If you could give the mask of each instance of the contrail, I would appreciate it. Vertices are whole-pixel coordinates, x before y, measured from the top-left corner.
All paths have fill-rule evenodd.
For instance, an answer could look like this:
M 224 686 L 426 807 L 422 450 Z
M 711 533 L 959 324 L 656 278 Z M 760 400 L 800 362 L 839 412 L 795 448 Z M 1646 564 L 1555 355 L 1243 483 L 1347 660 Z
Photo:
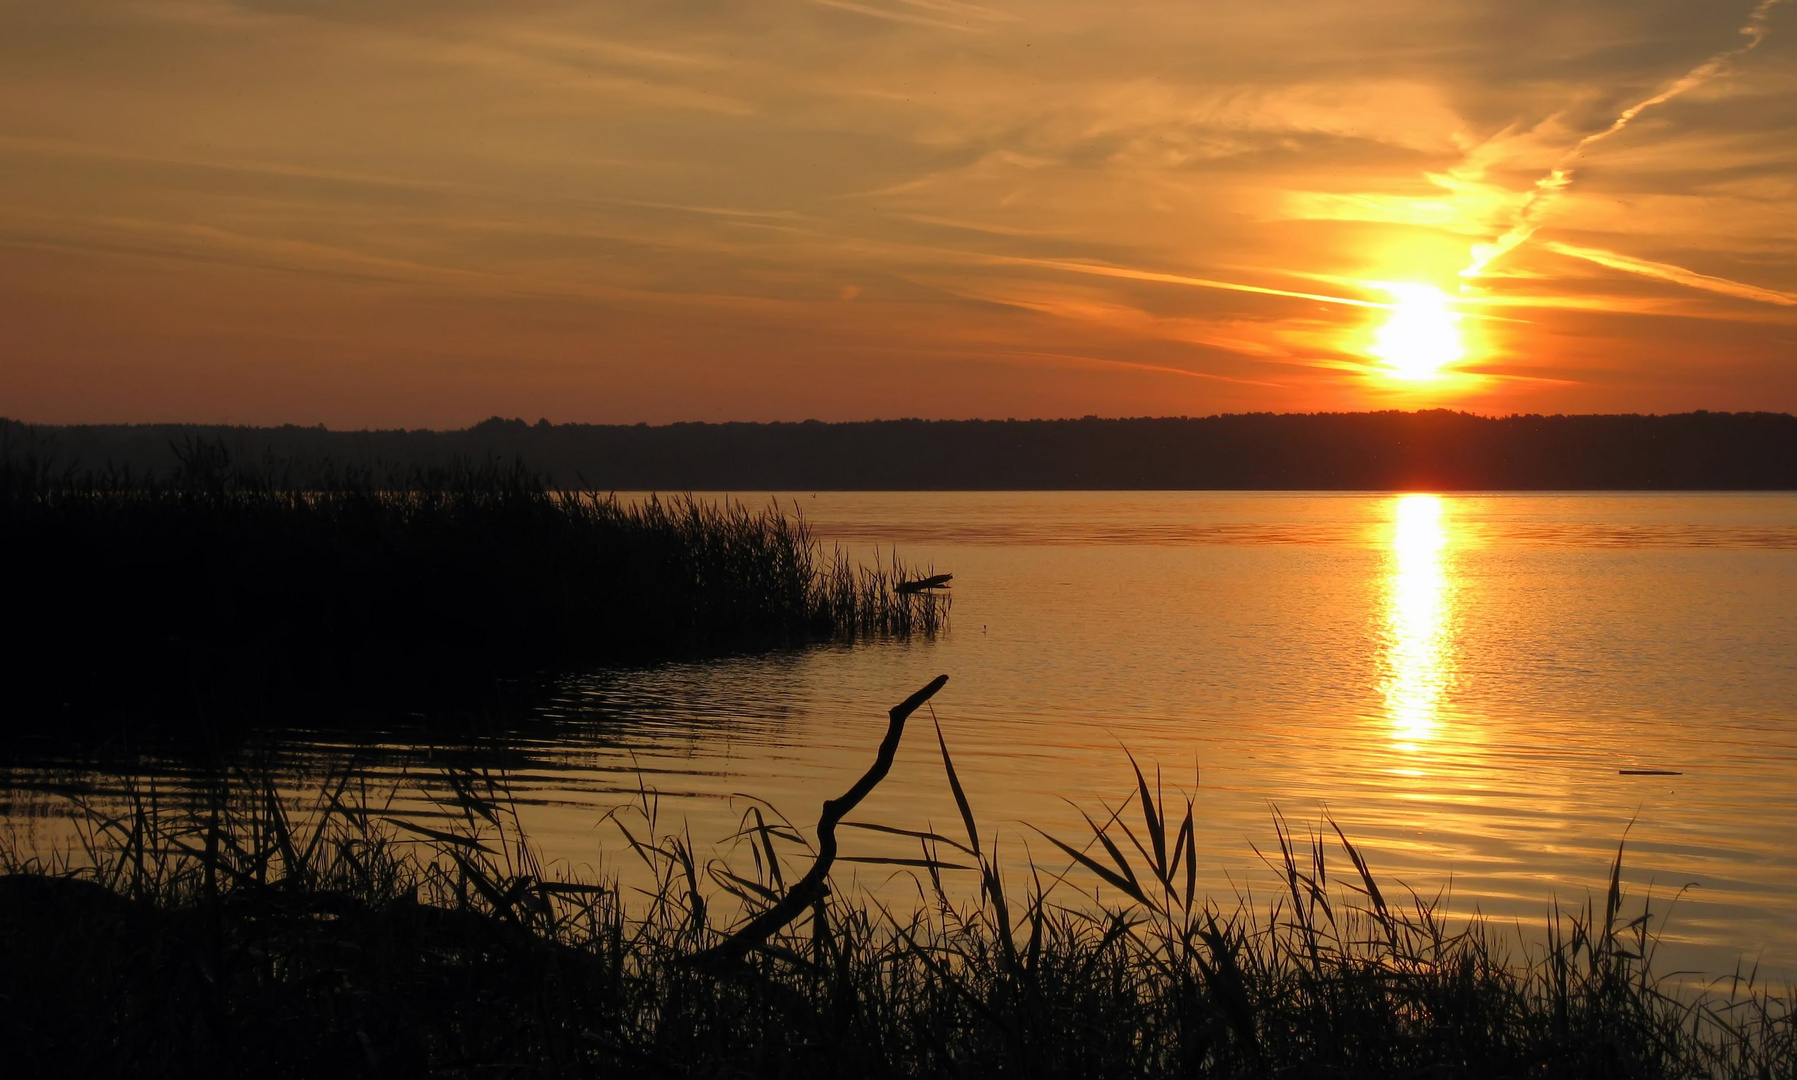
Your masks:
M 1674 265 L 1635 258 L 1597 249 L 1579 247 L 1549 240 L 1544 246 L 1558 253 L 1587 260 L 1607 267 L 1739 298 L 1785 306 L 1797 306 L 1797 295 L 1700 273 Z
M 1494 242 L 1475 245 L 1472 250 L 1472 261 L 1459 273 L 1462 278 L 1477 278 L 1490 263 L 1529 240 L 1539 228 L 1541 215 L 1571 184 L 1576 176 L 1578 159 L 1592 146 L 1623 130 L 1644 111 L 1681 95 L 1722 73 L 1730 64 L 1758 46 L 1768 34 L 1767 22 L 1770 11 L 1783 0 L 1760 0 L 1738 32 L 1747 39 L 1742 44 L 1714 55 L 1656 94 L 1624 110 L 1608 128 L 1582 138 L 1561 159 L 1559 164 L 1540 180 L 1515 215 L 1509 230 Z
M 1392 310 L 1393 304 L 1315 293 L 1287 290 L 1200 278 L 1085 261 L 1032 258 L 1017 256 L 983 256 L 979 261 L 995 264 L 1034 266 L 1099 276 L 1183 285 L 1201 288 L 1292 298 L 1367 308 Z

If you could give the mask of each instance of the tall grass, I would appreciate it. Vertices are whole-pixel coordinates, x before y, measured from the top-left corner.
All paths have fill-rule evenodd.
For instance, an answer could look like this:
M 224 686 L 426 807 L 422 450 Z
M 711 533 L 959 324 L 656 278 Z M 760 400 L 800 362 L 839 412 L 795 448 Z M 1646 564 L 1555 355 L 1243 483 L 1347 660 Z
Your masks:
M 54 706 L 108 688 L 134 700 L 171 691 L 183 704 L 212 695 L 265 698 L 319 688 L 463 681 L 468 677 L 885 635 L 933 634 L 946 625 L 948 594 L 897 588 L 918 576 L 898 560 L 861 568 L 840 549 L 826 550 L 797 512 L 705 503 L 689 497 L 626 502 L 603 493 L 553 490 L 524 466 L 490 461 L 442 469 L 376 470 L 278 461 L 236 462 L 217 444 L 185 446 L 178 474 L 159 478 L 105 470 L 57 470 L 27 447 L 0 453 L 0 557 L 13 572 L 10 604 L 21 646 L 0 656 L 14 700 L 30 691 Z
M 1282 884 L 1265 903 L 1197 895 L 1194 793 L 1170 796 L 1138 768 L 1129 798 L 1091 814 L 1086 836 L 1044 838 L 1055 861 L 1038 861 L 1022 882 L 1006 879 L 938 731 L 942 763 L 963 820 L 957 834 L 878 823 L 842 823 L 916 844 L 916 856 L 860 859 L 914 874 L 915 902 L 899 907 L 863 892 L 828 891 L 738 961 L 702 963 L 734 930 L 785 898 L 813 853 L 806 829 L 759 803 L 714 858 L 665 823 L 649 790 L 607 819 L 622 856 L 640 861 L 650 887 L 557 879 L 532 852 L 500 780 L 462 771 L 441 778 L 436 816 L 400 820 L 349 772 L 301 807 L 248 776 L 223 779 L 197 803 L 176 811 L 140 790 L 115 811 L 88 808 L 81 847 L 57 859 L 11 850 L 1 880 L 0 1028 L 23 1075 L 389 1075 L 995 1077 L 1331 1076 L 1786 1077 L 1797 1075 L 1797 1020 L 1791 995 L 1735 978 L 1700 994 L 1671 988 L 1653 973 L 1656 915 L 1626 918 L 1619 859 L 1598 899 L 1552 915 L 1538 944 L 1525 948 L 1482 919 L 1452 921 L 1429 899 L 1394 894 L 1345 835 L 1298 837 L 1276 820 L 1269 862 Z

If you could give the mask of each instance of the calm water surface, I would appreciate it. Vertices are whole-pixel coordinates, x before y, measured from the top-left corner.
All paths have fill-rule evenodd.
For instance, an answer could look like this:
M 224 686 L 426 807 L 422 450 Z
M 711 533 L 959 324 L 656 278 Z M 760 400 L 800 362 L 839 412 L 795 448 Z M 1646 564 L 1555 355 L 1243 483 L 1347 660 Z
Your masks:
M 1687 886 L 1667 932 L 1672 963 L 1726 971 L 1741 956 L 1781 975 L 1797 974 L 1797 495 L 1436 496 L 1172 493 L 810 493 L 790 495 L 823 536 L 870 557 L 875 543 L 955 575 L 951 631 L 929 642 L 848 647 L 569 678 L 505 754 L 532 833 L 553 859 L 626 873 L 616 831 L 597 822 L 645 782 L 660 792 L 663 826 L 685 821 L 698 841 L 728 836 L 754 794 L 803 824 L 868 765 L 888 707 L 940 672 L 951 677 L 934 708 L 978 817 L 1015 864 L 1051 850 L 1025 823 L 1071 839 L 1084 832 L 1079 812 L 1119 801 L 1134 788 L 1125 749 L 1182 791 L 1197 783 L 1204 882 L 1221 896 L 1269 885 L 1253 847 L 1270 848 L 1275 807 L 1301 831 L 1330 815 L 1362 846 L 1376 871 L 1429 895 L 1448 889 L 1450 906 L 1538 923 L 1552 899 L 1581 902 L 1627 835 L 1626 881 L 1667 900 Z M 891 776 L 855 817 L 891 825 L 960 831 L 927 716 L 909 732 Z M 339 738 L 289 732 L 285 745 L 298 758 L 330 759 Z M 383 768 L 420 770 L 423 754 L 395 741 L 384 747 Z M 916 854 L 861 833 L 850 839 L 863 855 Z M 863 885 L 898 889 L 880 866 L 860 866 Z

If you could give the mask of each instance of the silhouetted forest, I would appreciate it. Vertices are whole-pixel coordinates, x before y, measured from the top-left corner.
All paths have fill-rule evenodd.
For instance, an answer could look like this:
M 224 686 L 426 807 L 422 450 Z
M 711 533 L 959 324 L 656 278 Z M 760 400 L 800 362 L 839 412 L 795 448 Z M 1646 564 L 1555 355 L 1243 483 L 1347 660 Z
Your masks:
M 676 424 L 662 426 L 561 424 L 494 418 L 461 430 L 332 431 L 292 426 L 274 428 L 174 425 L 36 427 L 0 420 L 0 434 L 14 442 L 29 438 L 67 465 L 165 473 L 177 466 L 173 449 L 193 439 L 220 440 L 244 459 L 439 468 L 459 459 L 520 459 L 564 487 L 628 490 L 1264 489 L 1604 490 L 1797 489 L 1797 416 L 1777 413 L 1485 417 L 1437 409 L 1414 413 L 1254 414 L 1190 418 Z

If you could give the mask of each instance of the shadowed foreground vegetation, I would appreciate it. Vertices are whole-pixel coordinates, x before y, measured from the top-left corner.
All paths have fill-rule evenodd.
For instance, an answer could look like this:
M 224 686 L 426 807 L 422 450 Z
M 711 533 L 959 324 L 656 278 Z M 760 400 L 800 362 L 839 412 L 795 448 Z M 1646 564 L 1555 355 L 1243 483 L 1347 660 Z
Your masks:
M 18 446 L 0 454 L 0 563 L 7 567 L 18 645 L 0 655 L 9 700 L 61 709 L 126 700 L 134 707 L 204 708 L 327 690 L 465 683 L 472 677 L 773 647 L 875 635 L 930 634 L 946 622 L 947 594 L 899 587 L 917 578 L 894 558 L 886 566 L 854 566 L 842 550 L 826 551 L 797 514 L 682 498 L 630 504 L 594 492 L 549 490 L 542 477 L 514 462 L 387 470 L 278 462 L 235 463 L 219 444 L 184 446 L 179 470 L 161 479 L 123 471 L 64 471 Z
M 1021 887 L 1003 877 L 937 732 L 943 763 L 963 820 L 958 835 L 844 821 L 914 845 L 915 858 L 860 859 L 916 874 L 916 899 L 897 909 L 867 894 L 827 893 L 739 959 L 716 947 L 790 892 L 813 839 L 768 807 L 754 804 L 719 859 L 702 859 L 689 836 L 662 830 L 652 793 L 610 817 L 622 857 L 639 860 L 656 887 L 641 891 L 547 874 L 523 836 L 502 785 L 483 775 L 447 773 L 437 817 L 398 821 L 347 773 L 301 808 L 247 777 L 220 781 L 202 800 L 175 811 L 139 790 L 118 814 L 87 813 L 81 849 L 48 859 L 12 848 L 0 884 L 0 1030 L 19 1075 L 826 1077 L 1797 1077 L 1793 998 L 1732 979 L 1705 993 L 1672 990 L 1653 975 L 1654 914 L 1626 918 L 1619 857 L 1602 900 L 1551 918 L 1544 943 L 1527 950 L 1484 921 L 1452 922 L 1427 900 L 1394 902 L 1346 836 L 1298 842 L 1276 821 L 1278 896 L 1218 903 L 1196 895 L 1195 803 L 1142 776 L 1130 799 L 1093 817 L 1090 836 L 1045 839 L 1061 862 L 1037 864 Z

